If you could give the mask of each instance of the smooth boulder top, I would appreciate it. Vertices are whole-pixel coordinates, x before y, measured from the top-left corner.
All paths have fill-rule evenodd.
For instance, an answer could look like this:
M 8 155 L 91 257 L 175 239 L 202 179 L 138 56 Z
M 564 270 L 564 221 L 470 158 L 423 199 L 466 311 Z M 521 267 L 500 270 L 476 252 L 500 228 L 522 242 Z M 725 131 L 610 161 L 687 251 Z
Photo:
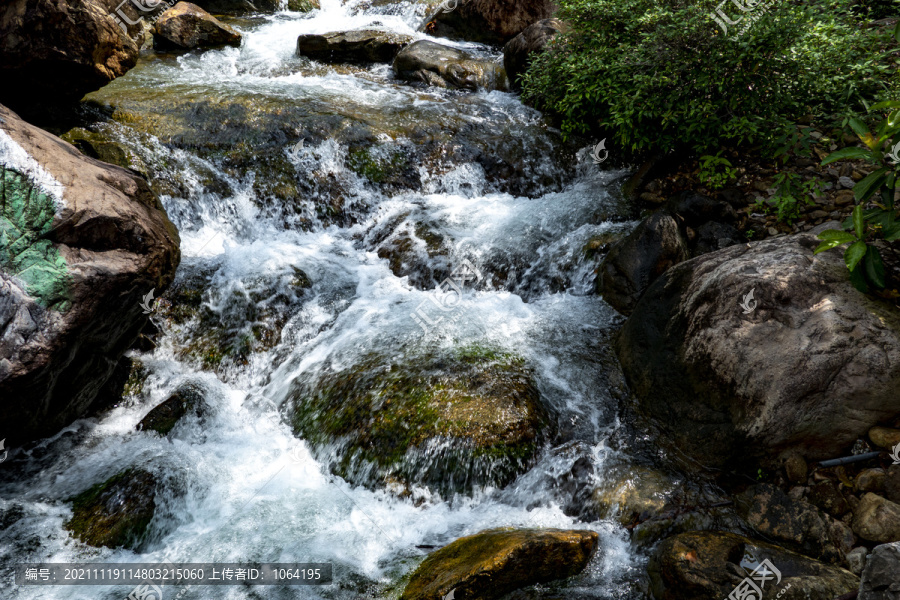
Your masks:
M 348 62 L 352 63 L 391 62 L 400 50 L 413 41 L 414 37 L 381 30 L 370 29 L 350 31 L 299 35 L 297 42 L 297 54 L 325 62 Z
M 242 38 L 241 34 L 233 28 L 223 23 L 197 5 L 182 1 L 163 13 L 153 27 L 154 39 L 154 44 L 157 48 L 184 49 L 215 47 L 227 45 L 239 46 Z

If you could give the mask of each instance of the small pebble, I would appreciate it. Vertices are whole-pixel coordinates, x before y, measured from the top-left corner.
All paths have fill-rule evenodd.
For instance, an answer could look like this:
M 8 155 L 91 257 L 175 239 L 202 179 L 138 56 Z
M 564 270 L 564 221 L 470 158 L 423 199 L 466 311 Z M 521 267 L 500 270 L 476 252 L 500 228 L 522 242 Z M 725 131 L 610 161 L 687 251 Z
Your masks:
M 838 183 L 845 188 L 852 189 L 856 184 L 852 178 L 843 176 L 838 179 Z

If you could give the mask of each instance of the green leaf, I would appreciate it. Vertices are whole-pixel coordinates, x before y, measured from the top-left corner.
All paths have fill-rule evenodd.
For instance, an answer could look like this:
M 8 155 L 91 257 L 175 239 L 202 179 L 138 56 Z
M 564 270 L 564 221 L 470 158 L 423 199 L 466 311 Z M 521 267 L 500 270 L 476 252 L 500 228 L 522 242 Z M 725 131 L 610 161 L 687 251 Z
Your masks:
M 851 216 L 852 217 L 854 230 L 857 238 L 861 241 L 865 238 L 865 231 L 866 227 L 863 213 L 863 209 L 861 205 L 856 205 Z
M 875 171 L 856 184 L 853 189 L 855 198 L 860 202 L 866 202 L 874 193 L 887 179 L 886 173 L 887 169 L 883 168 Z
M 900 237 L 900 223 L 895 223 L 892 227 L 886 228 L 883 232 L 884 239 L 889 242 L 897 241 Z
M 858 268 L 850 271 L 850 276 L 849 278 L 852 285 L 858 290 L 864 293 L 869 293 L 869 288 L 866 282 L 863 270 L 862 268 Z
M 836 151 L 832 153 L 823 160 L 821 164 L 823 166 L 839 160 L 856 159 L 862 158 L 871 159 L 873 154 L 870 150 L 856 147 L 848 147 Z
M 870 107 L 870 110 L 877 110 L 885 108 L 900 108 L 900 101 L 884 101 L 875 104 Z M 900 26 L 900 21 L 898 21 L 898 26 Z
M 867 135 L 871 135 L 868 129 L 864 123 L 855 117 L 851 117 L 849 120 L 849 125 L 853 131 L 859 135 L 859 136 L 864 137 Z
M 843 231 L 834 229 L 830 229 L 820 232 L 817 237 L 821 240 L 826 241 L 836 241 L 840 244 L 856 241 L 857 238 L 850 233 Z
M 868 280 L 877 288 L 885 288 L 885 269 L 883 261 L 879 251 L 875 246 L 868 246 L 864 261 L 865 274 Z
M 853 270 L 865 256 L 867 249 L 867 244 L 863 241 L 860 240 L 851 245 L 846 251 L 844 255 L 844 258 L 849 270 Z

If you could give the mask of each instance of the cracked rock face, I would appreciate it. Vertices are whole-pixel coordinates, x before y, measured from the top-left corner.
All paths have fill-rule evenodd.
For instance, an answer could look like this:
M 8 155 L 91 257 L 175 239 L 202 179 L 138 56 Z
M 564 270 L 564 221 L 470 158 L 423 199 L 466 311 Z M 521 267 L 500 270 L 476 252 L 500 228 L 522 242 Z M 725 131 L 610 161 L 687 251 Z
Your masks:
M 859 596 L 859 600 L 900 600 L 900 580 L 898 576 L 900 572 L 900 542 L 877 546 L 869 556 L 862 574 Z
M 141 307 L 142 298 L 153 289 L 159 294 L 171 281 L 180 258 L 178 233 L 144 179 L 127 170 L 86 157 L 60 139 L 19 119 L 16 114 L 0 105 L 0 422 L 14 424 L 5 434 L 11 445 L 49 435 L 88 413 L 101 388 L 112 374 L 117 362 L 148 320 Z
M 900 411 L 900 315 L 895 307 L 862 294 L 849 283 L 847 270 L 838 251 L 813 255 L 818 239 L 805 234 L 730 247 L 694 258 L 672 268 L 650 285 L 617 338 L 617 354 L 642 410 L 655 419 L 694 456 L 708 464 L 722 464 L 742 456 L 772 457 L 785 450 L 795 450 L 811 460 L 836 456 L 876 424 L 894 418 Z

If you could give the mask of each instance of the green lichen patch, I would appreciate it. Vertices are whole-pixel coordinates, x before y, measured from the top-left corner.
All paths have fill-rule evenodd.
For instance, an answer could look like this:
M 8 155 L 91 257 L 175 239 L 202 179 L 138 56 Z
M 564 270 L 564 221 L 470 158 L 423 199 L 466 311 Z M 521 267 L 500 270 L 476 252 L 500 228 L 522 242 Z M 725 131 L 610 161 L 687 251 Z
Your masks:
M 128 469 L 70 499 L 73 515 L 64 527 L 85 543 L 93 546 L 120 547 L 137 549 L 143 540 L 155 510 L 156 478 L 148 472 L 137 469 Z
M 399 365 L 378 354 L 370 354 L 352 368 L 327 375 L 294 391 L 294 431 L 318 448 L 339 448 L 332 461 L 332 468 L 343 477 L 362 483 L 393 481 L 425 484 L 444 492 L 462 492 L 481 485 L 504 485 L 529 466 L 543 439 L 549 420 L 542 408 L 532 374 L 521 358 L 494 348 L 471 346 L 449 352 L 428 354 L 403 360 Z
M 52 198 L 35 186 L 27 176 L 15 170 L 0 166 L 0 268 L 22 280 L 25 284 L 27 293 L 38 301 L 42 306 L 64 312 L 71 304 L 70 284 L 71 280 L 65 260 L 45 236 L 50 232 L 56 212 L 56 207 Z

